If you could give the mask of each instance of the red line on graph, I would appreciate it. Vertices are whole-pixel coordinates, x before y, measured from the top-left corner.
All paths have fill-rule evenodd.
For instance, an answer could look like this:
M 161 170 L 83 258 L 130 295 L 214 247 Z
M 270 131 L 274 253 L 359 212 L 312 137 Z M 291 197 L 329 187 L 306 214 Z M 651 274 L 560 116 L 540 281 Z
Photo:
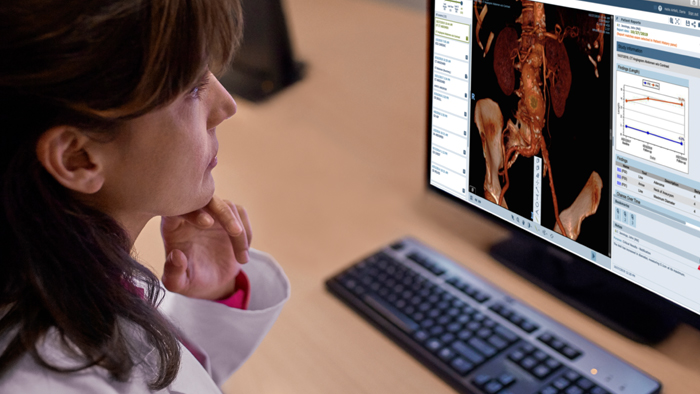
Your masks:
M 647 97 L 645 98 L 626 100 L 626 102 L 630 102 L 637 101 L 645 100 L 650 101 L 648 100 L 666 103 L 683 106 L 683 103 L 673 102 L 655 99 L 653 98 Z

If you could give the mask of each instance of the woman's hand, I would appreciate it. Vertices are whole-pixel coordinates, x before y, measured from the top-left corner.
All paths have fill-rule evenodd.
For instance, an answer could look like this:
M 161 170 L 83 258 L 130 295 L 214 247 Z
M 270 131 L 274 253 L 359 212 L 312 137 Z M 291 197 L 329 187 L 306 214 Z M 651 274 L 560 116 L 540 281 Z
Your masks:
M 162 278 L 164 286 L 170 291 L 194 298 L 217 300 L 230 296 L 234 291 L 235 276 L 240 272 L 240 265 L 249 261 L 248 251 L 252 236 L 250 224 L 246 211 L 241 207 L 215 196 L 204 208 L 180 216 L 162 217 L 161 230 L 167 257 Z

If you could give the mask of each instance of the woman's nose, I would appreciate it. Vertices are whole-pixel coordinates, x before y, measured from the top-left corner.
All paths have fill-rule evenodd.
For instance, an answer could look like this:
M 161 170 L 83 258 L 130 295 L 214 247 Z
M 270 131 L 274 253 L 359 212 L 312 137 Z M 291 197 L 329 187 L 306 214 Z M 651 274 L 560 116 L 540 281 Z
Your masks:
M 212 91 L 216 94 L 212 94 L 212 107 L 208 122 L 207 129 L 210 129 L 215 127 L 225 120 L 233 116 L 237 111 L 237 105 L 234 99 L 215 77 L 211 76 Z

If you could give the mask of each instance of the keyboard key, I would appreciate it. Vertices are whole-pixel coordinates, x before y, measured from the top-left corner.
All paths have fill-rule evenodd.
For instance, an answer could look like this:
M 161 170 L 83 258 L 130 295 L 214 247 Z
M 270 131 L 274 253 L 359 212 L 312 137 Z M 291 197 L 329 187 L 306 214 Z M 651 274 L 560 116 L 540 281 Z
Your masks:
M 455 339 L 455 335 L 451 333 L 444 333 L 440 338 L 441 341 L 446 344 L 450 343 Z
M 564 375 L 565 378 L 572 382 L 577 380 L 581 377 L 579 374 L 572 370 L 568 370 Z
M 421 343 L 427 339 L 428 339 L 429 336 L 427 332 L 421 330 L 414 332 L 414 339 Z
M 588 390 L 592 388 L 595 384 L 591 381 L 585 378 L 581 378 L 576 382 L 577 386 L 578 386 L 584 390 Z
M 476 321 L 472 321 L 466 325 L 466 328 L 471 331 L 476 331 L 480 329 L 482 324 Z
M 448 315 L 442 315 L 444 316 L 440 316 L 437 320 L 437 323 L 441 325 L 447 325 L 452 320 L 450 316 Z
M 482 292 L 477 292 L 473 297 L 477 302 L 482 303 L 490 299 L 490 296 Z
M 393 243 L 390 247 L 394 250 L 398 251 L 402 250 L 405 246 L 405 245 L 402 241 L 398 241 L 398 242 Z
M 531 333 L 535 331 L 539 328 L 539 326 L 529 321 L 523 321 L 519 326 L 525 331 L 529 333 Z
M 434 320 L 430 319 L 424 319 L 420 324 L 421 327 L 427 329 L 428 329 L 434 326 L 435 324 Z
M 489 344 L 490 344 L 500 351 L 504 349 L 508 346 L 508 342 L 507 342 L 499 337 L 499 336 L 494 335 L 490 337 L 487 340 Z
M 570 383 L 567 379 L 563 377 L 558 378 L 552 382 L 552 385 L 559 390 L 563 390 L 567 387 L 568 387 Z
M 455 356 L 455 352 L 451 349 L 447 347 L 445 347 L 438 352 L 438 356 L 445 361 L 449 361 Z
M 467 315 L 459 315 L 456 319 L 456 321 L 462 324 L 465 324 L 471 321 L 471 318 Z
M 452 348 L 458 353 L 468 360 L 474 364 L 478 365 L 485 361 L 484 357 L 482 356 L 476 351 L 461 341 L 457 341 L 452 344 Z
M 463 375 L 467 374 L 469 372 L 473 369 L 473 364 L 461 357 L 457 357 L 457 358 L 453 360 L 450 364 L 451 367 L 460 374 Z
M 472 331 L 466 330 L 461 330 L 457 335 L 457 336 L 459 339 L 464 341 L 472 337 L 473 335 Z
M 445 271 L 445 270 L 436 265 L 434 265 L 428 269 L 435 274 L 437 276 L 438 276 L 442 275 Z
M 522 345 L 521 348 L 525 353 L 529 353 L 533 352 L 536 348 L 531 344 L 530 343 L 526 343 Z
M 494 394 L 501 390 L 503 387 L 503 385 L 497 381 L 491 381 L 484 386 L 484 391 L 489 394 Z
M 525 356 L 525 355 L 522 351 L 518 350 L 517 350 L 513 352 L 507 357 L 511 360 L 517 363 L 519 363 Z
M 462 325 L 461 324 L 457 322 L 452 322 L 454 323 L 450 323 L 446 328 L 448 332 L 456 333 L 462 329 Z
M 583 394 L 584 391 L 580 388 L 576 386 L 572 386 L 565 390 L 565 394 Z
M 430 318 L 435 319 L 441 315 L 441 311 L 436 309 L 433 309 L 427 312 L 427 316 Z
M 549 333 L 545 333 L 541 335 L 538 338 L 540 341 L 546 344 L 548 344 L 555 338 Z
M 374 309 L 380 313 L 386 318 L 398 326 L 405 331 L 412 332 L 420 328 L 418 324 L 402 313 L 395 309 L 395 308 L 373 294 L 366 294 L 363 298 L 364 301 Z
M 480 339 L 475 337 L 468 340 L 468 344 L 475 348 L 487 357 L 487 358 L 491 357 L 497 353 L 496 349 L 492 346 Z
M 511 343 L 516 341 L 520 338 L 519 337 L 511 331 L 502 326 L 498 325 L 494 330 L 496 333 Z
M 552 348 L 558 351 L 560 351 L 565 345 L 562 341 L 555 338 L 549 344 Z
M 558 369 L 561 365 L 562 364 L 558 361 L 550 357 L 546 360 L 545 361 L 545 365 L 547 365 L 550 369 L 554 370 Z
M 561 351 L 562 354 L 571 360 L 575 359 L 581 355 L 581 352 L 569 346 L 565 346 Z
M 507 319 L 508 319 L 512 316 L 513 312 L 510 310 L 506 308 L 503 308 L 500 312 L 499 314 L 503 317 Z
M 551 373 L 551 369 L 549 369 L 546 365 L 542 364 L 541 364 L 533 368 L 531 372 L 534 376 L 540 379 L 544 379 L 545 378 Z
M 433 351 L 437 351 L 442 348 L 442 342 L 437 339 L 433 338 L 429 340 L 428 340 L 425 345 L 429 350 Z
M 497 323 L 494 321 L 488 318 L 486 318 L 482 323 L 484 327 L 491 328 L 493 328 L 497 326 Z
M 559 390 L 552 386 L 547 386 L 538 393 L 541 394 L 558 394 L 559 392 Z
M 532 369 L 536 364 L 537 366 L 537 362 L 534 358 L 530 357 L 525 357 L 520 363 L 520 364 L 524 369 L 528 370 Z
M 357 282 L 353 279 L 348 279 L 343 282 L 343 285 L 347 288 L 351 290 L 357 285 Z
M 429 333 L 433 336 L 437 336 L 442 334 L 444 332 L 444 328 L 442 326 L 436 325 L 429 329 Z
M 481 338 L 485 339 L 489 338 L 492 334 L 493 333 L 490 329 L 486 328 L 480 328 L 476 333 L 477 336 Z
M 544 352 L 540 350 L 536 350 L 533 354 L 532 356 L 539 361 L 543 361 L 543 360 L 547 359 L 548 355 Z
M 460 315 L 460 312 L 458 308 L 453 307 L 447 310 L 447 315 L 454 317 Z
M 473 315 L 476 311 L 477 310 L 469 305 L 468 305 L 464 307 L 463 306 L 462 312 L 468 315 Z
M 498 377 L 498 381 L 505 387 L 509 386 L 514 383 L 516 379 L 512 374 L 508 373 L 504 373 Z
M 488 383 L 491 379 L 491 376 L 484 374 L 480 374 L 475 377 L 472 381 L 473 384 L 478 387 L 481 387 Z

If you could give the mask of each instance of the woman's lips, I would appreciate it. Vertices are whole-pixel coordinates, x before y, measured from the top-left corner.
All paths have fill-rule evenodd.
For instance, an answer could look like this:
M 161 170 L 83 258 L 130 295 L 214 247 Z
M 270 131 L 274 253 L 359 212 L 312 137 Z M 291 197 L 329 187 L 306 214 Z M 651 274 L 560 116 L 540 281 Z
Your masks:
M 211 161 L 209 164 L 208 168 L 211 169 L 213 169 L 218 163 L 218 159 L 216 155 Z

